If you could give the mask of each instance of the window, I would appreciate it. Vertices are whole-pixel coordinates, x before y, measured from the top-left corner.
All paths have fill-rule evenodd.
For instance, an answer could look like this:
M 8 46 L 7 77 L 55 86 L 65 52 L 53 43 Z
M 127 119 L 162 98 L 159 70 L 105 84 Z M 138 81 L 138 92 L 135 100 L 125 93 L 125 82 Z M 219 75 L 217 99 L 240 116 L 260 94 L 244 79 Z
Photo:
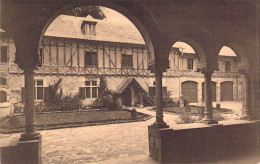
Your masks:
M 6 78 L 0 78 L 0 85 L 6 85 Z
M 193 70 L 193 59 L 187 59 L 187 65 L 189 70 Z
M 7 63 L 7 47 L 5 46 L 1 46 L 0 62 L 2 63 Z
M 85 94 L 84 98 L 87 99 L 98 98 L 98 94 L 99 86 L 97 86 L 97 81 L 93 80 L 91 81 L 85 81 Z
M 97 22 L 85 21 L 84 21 L 82 25 L 82 30 L 84 34 L 89 35 L 96 35 L 96 26 Z
M 85 52 L 85 67 L 93 66 L 97 66 L 97 53 L 95 52 Z
M 230 72 L 230 65 L 231 65 L 230 61 L 225 61 L 225 72 Z
M 37 100 L 43 100 L 44 94 L 43 80 L 35 80 L 34 83 L 34 99 Z
M 122 54 L 122 67 L 127 68 L 132 68 L 132 56 L 130 55 Z

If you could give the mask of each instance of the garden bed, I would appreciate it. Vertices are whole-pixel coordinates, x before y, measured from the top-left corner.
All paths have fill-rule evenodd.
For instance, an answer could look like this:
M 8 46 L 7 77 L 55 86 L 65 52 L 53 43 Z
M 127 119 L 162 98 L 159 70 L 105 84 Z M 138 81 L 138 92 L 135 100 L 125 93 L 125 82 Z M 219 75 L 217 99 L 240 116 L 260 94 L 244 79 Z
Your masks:
M 143 121 L 152 117 L 149 115 L 138 112 L 136 117 L 131 117 L 131 110 L 127 109 L 120 110 L 96 109 L 97 110 L 91 109 L 93 110 L 83 110 L 59 112 L 50 112 L 36 113 L 35 118 L 37 126 L 37 130 L 50 129 L 62 128 L 73 127 L 83 126 L 96 125 L 116 123 L 123 123 L 128 122 Z M 6 118 L 0 121 L 0 133 L 7 133 L 20 132 L 24 131 L 24 126 L 25 122 L 23 114 L 18 114 Z
M 163 110 L 163 111 L 173 113 L 179 114 L 184 112 L 185 111 L 185 107 L 183 108 L 178 107 L 174 106 L 166 106 L 168 107 L 164 107 Z M 196 115 L 200 114 L 199 108 L 200 109 L 204 110 L 204 107 L 192 105 L 190 105 L 190 112 L 188 112 L 192 115 Z M 213 108 L 213 113 L 231 114 L 233 111 L 234 110 L 223 108 Z M 152 109 L 148 109 L 151 110 L 155 110 L 155 108 L 150 108 Z

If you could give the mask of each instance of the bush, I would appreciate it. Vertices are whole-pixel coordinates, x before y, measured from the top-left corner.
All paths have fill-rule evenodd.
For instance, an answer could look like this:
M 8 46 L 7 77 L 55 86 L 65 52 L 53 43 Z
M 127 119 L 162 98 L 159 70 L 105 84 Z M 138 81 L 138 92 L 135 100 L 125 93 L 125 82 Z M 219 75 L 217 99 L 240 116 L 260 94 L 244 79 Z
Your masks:
M 176 123 L 179 124 L 183 124 L 192 123 L 196 122 L 196 119 L 192 118 L 194 117 L 191 117 L 189 113 L 182 112 L 184 113 L 181 113 L 179 118 L 176 119 Z
M 14 113 L 19 114 L 19 113 L 23 113 L 24 111 L 24 104 L 22 103 L 17 103 L 15 104 L 14 105 Z
M 92 103 L 91 108 L 95 109 L 106 108 L 111 109 L 109 110 L 114 110 L 119 109 L 120 105 L 119 101 L 118 103 L 119 95 L 113 91 L 109 90 L 106 90 L 103 95 L 103 96 L 95 100 L 93 104 Z
M 14 126 L 19 126 L 20 124 L 19 118 L 16 116 L 10 116 L 9 123 L 11 126 L 16 127 Z

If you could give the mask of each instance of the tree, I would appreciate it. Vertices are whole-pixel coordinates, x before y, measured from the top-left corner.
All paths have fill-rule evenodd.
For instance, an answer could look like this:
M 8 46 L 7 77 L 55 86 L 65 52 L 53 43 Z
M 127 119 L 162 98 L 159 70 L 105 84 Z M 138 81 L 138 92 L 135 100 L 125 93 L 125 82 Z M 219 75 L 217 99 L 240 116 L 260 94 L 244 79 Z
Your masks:
M 101 20 L 105 18 L 106 18 L 106 17 L 103 11 L 102 12 L 102 8 L 98 6 L 80 6 L 82 7 L 77 7 L 65 13 L 66 15 L 70 15 L 80 17 L 85 17 L 89 15 L 90 15 L 94 18 L 97 19 L 101 19 Z

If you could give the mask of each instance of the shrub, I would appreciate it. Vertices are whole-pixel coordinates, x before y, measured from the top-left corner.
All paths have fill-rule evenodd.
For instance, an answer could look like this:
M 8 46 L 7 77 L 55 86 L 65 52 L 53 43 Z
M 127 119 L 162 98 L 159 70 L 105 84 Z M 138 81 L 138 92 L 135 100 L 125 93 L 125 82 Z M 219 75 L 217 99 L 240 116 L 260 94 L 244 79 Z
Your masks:
M 119 95 L 115 92 L 110 90 L 106 90 L 103 95 L 103 96 L 95 100 L 93 104 L 92 103 L 91 108 L 99 109 L 102 108 L 107 108 L 111 110 L 114 110 L 119 109 L 120 105 L 119 101 L 118 103 Z
M 227 119 L 228 118 L 224 117 L 220 114 L 213 114 L 213 119 L 216 121 L 222 121 Z
M 14 103 L 14 113 L 18 113 L 17 114 L 25 112 L 24 111 L 24 104 L 20 103 L 16 103 L 15 105 Z
M 193 123 L 197 120 L 195 119 L 192 117 L 191 117 L 189 113 L 186 113 L 184 112 L 180 114 L 179 118 L 176 119 L 176 123 L 178 124 L 182 124 Z
M 143 94 L 143 105 L 146 106 L 154 106 L 155 104 L 155 97 L 152 95 L 146 92 Z
M 14 126 L 19 126 L 20 124 L 19 118 L 16 116 L 10 116 L 9 123 L 11 126 L 16 127 Z

